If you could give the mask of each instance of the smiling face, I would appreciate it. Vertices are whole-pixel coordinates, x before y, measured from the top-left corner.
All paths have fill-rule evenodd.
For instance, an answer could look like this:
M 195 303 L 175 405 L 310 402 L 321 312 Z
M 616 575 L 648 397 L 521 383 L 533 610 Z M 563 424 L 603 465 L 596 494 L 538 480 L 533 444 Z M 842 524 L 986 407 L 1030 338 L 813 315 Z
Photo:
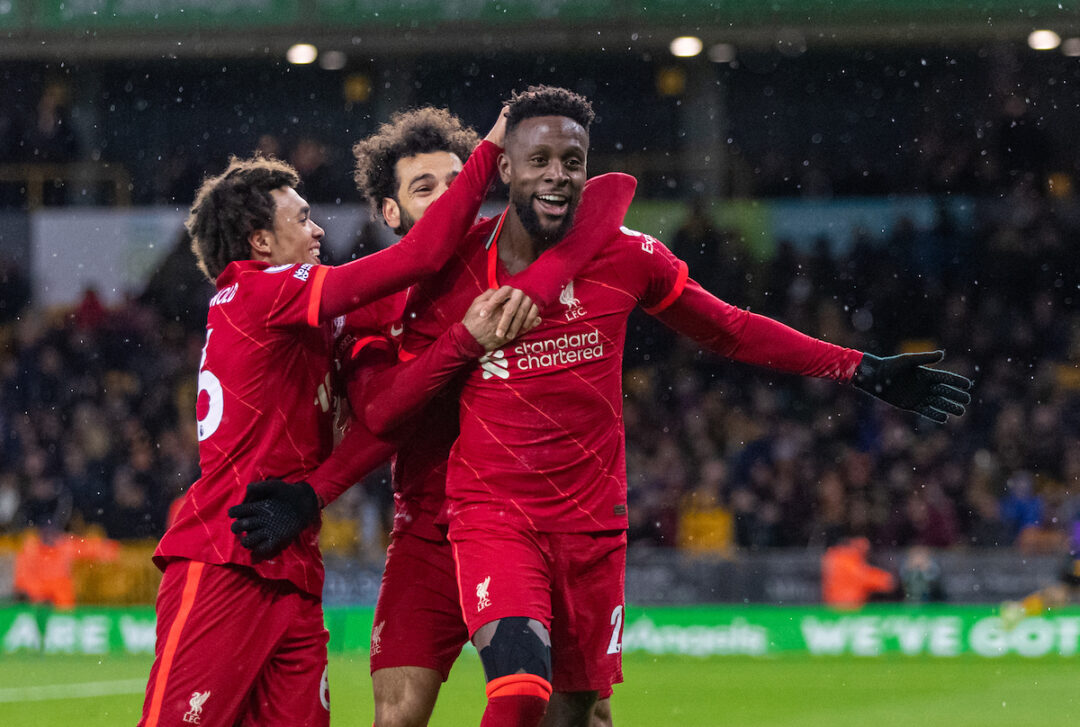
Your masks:
M 311 220 L 309 204 L 291 187 L 281 187 L 270 192 L 275 202 L 274 223 L 272 230 L 259 230 L 252 234 L 252 246 L 259 259 L 263 259 L 274 265 L 281 265 L 299 263 L 318 264 L 324 230 Z
M 569 118 L 561 116 L 540 116 L 521 120 L 507 136 L 505 151 L 499 160 L 500 176 L 508 186 L 511 205 L 526 231 L 541 250 L 559 241 L 569 231 L 587 175 L 586 166 L 589 140 L 588 133 L 581 125 Z
M 463 168 L 462 160 L 454 153 L 447 151 L 436 151 L 400 158 L 395 165 L 395 175 L 397 182 L 395 198 L 383 198 L 382 213 L 387 223 L 397 234 L 404 235 L 419 220 L 430 205 L 444 193 Z

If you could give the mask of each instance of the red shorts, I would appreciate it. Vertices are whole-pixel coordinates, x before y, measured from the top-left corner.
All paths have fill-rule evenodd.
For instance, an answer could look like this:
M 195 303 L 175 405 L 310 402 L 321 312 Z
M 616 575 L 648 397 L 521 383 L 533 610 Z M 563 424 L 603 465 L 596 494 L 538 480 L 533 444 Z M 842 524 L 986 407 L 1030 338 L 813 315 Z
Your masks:
M 207 564 L 197 561 L 173 560 L 166 567 L 157 598 L 157 637 L 155 659 L 149 678 L 140 727 L 237 725 L 329 727 L 329 696 L 327 678 L 327 639 L 321 602 L 284 581 L 262 579 L 245 567 Z
M 454 562 L 450 544 L 445 540 L 436 542 L 404 533 L 393 533 L 374 616 L 370 655 L 371 671 L 392 667 L 413 666 L 428 668 L 440 672 L 444 682 L 468 637 L 459 602 Z
M 553 688 L 556 692 L 597 691 L 608 697 L 611 685 L 622 682 L 621 649 L 626 547 L 625 531 L 590 533 L 537 533 L 502 524 L 478 527 L 452 523 L 449 538 L 454 547 L 463 610 L 470 635 L 485 624 L 508 616 L 529 617 L 542 623 L 549 629 L 552 644 Z

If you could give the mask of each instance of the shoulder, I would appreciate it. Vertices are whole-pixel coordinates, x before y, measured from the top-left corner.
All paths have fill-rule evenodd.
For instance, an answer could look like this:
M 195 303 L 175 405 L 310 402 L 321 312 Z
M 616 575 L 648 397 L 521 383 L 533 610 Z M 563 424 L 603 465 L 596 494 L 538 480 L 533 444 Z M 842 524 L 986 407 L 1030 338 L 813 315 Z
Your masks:
M 232 273 L 233 282 L 242 282 L 245 287 L 278 289 L 285 285 L 306 283 L 314 278 L 318 270 L 330 267 L 307 263 L 295 263 L 280 265 L 270 265 L 264 262 L 250 261 L 232 262 L 218 280 L 218 288 L 222 287 L 222 280 L 227 274 Z
M 482 240 L 484 245 L 487 246 L 488 240 L 498 228 L 501 215 L 497 215 L 493 217 L 482 218 L 475 223 L 470 229 L 468 236 L 468 240 L 477 239 Z
M 672 255 L 667 247 L 661 241 L 650 235 L 621 225 L 619 234 L 608 247 L 611 253 L 631 260 L 636 259 L 646 263 L 654 256 L 668 257 Z

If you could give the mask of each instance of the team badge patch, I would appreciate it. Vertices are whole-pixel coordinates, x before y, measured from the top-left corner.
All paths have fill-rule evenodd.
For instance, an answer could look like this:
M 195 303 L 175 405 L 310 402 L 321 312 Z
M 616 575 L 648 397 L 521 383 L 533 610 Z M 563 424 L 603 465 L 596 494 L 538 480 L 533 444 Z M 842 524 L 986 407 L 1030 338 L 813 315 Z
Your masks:
M 183 722 L 191 724 L 201 724 L 201 718 L 204 705 L 211 695 L 210 689 L 204 692 L 194 692 L 189 700 L 189 711 L 183 715 Z
M 581 306 L 580 300 L 575 295 L 573 282 L 571 279 L 561 291 L 559 297 L 559 302 L 566 307 L 565 315 L 567 321 L 573 321 L 585 315 L 585 311 Z
M 483 581 L 477 584 L 476 589 L 476 594 L 478 599 L 477 610 L 478 612 L 491 605 L 491 601 L 489 597 L 489 589 L 491 578 L 491 576 L 487 576 Z

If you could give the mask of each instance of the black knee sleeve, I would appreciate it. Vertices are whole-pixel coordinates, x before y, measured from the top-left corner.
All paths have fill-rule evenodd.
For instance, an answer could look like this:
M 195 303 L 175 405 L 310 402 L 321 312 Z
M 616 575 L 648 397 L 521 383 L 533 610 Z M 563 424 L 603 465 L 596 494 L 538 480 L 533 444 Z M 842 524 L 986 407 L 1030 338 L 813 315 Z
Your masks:
M 529 619 L 525 617 L 508 617 L 500 620 L 488 646 L 479 651 L 487 681 L 521 672 L 539 676 L 550 682 L 552 678 L 551 649 L 529 625 Z

